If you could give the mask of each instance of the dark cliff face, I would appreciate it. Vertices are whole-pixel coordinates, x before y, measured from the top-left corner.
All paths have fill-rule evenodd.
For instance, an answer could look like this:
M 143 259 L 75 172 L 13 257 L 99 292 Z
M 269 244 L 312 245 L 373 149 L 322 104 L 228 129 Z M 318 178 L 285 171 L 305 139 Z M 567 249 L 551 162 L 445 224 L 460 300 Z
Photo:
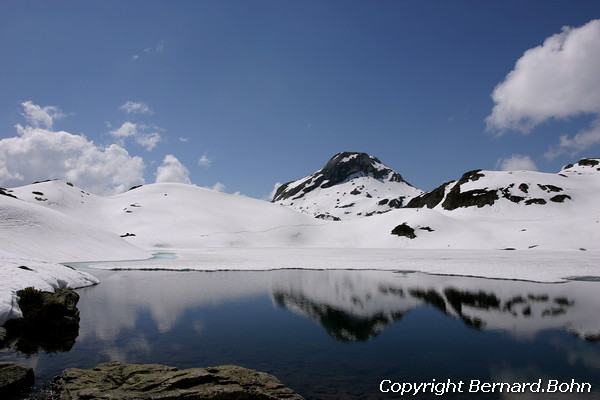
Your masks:
M 382 164 L 380 160 L 365 153 L 355 152 L 341 152 L 332 157 L 322 169 L 305 178 L 303 182 L 295 186 L 298 181 L 292 181 L 284 184 L 278 188 L 272 201 L 274 202 L 284 200 L 292 197 L 299 193 L 307 193 L 316 188 L 327 188 L 344 182 L 351 177 L 359 177 L 370 176 L 379 180 L 384 180 L 392 182 L 406 182 L 401 175 L 386 167 Z

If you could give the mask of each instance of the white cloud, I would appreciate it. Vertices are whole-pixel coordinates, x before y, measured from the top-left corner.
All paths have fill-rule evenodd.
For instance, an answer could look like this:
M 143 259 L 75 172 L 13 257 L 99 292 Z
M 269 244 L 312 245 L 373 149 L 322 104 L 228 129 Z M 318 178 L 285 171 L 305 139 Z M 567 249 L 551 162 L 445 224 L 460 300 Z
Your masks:
M 273 187 L 272 191 L 271 192 L 266 200 L 271 201 L 274 197 L 278 188 L 283 184 L 280 182 L 276 182 Z
M 207 153 L 204 153 L 199 159 L 197 164 L 206 168 L 210 167 L 212 163 L 212 161 L 207 155 Z
M 128 121 L 126 122 L 125 122 L 118 128 L 109 132 L 113 137 L 119 138 L 123 138 L 127 137 L 134 136 L 137 134 L 137 124 Z
M 164 50 L 166 43 L 164 40 L 160 40 L 154 47 L 148 47 L 143 50 L 144 53 L 150 55 L 154 54 L 158 54 L 160 53 Z
M 537 171 L 538 169 L 535 163 L 530 156 L 525 155 L 513 154 L 511 157 L 498 159 L 496 163 L 496 168 L 503 171 L 515 171 L 524 170 Z
M 131 113 L 144 114 L 152 114 L 153 112 L 151 108 L 146 104 L 142 102 L 138 102 L 128 101 L 126 103 L 119 107 L 119 109 L 129 114 Z
M 170 182 L 185 183 L 190 184 L 191 182 L 189 178 L 189 170 L 173 155 L 169 154 L 165 156 L 165 157 L 161 166 L 158 167 L 156 173 L 156 182 Z
M 600 118 L 593 121 L 590 127 L 587 128 L 570 138 L 566 135 L 562 135 L 558 145 L 548 150 L 544 155 L 547 159 L 553 159 L 562 154 L 567 154 L 574 156 L 592 147 L 600 144 Z
M 219 182 L 217 182 L 211 187 L 209 188 L 211 189 L 218 192 L 224 192 L 226 187 L 225 185 Z
M 179 137 L 179 140 L 184 143 L 188 143 L 189 142 L 189 138 L 187 137 Z
M 64 117 L 64 115 L 56 106 L 49 106 L 41 107 L 32 103 L 31 101 L 27 101 L 20 104 L 23 106 L 23 115 L 32 127 L 39 128 L 52 129 L 54 119 L 58 119 Z
M 150 133 L 138 135 L 135 139 L 137 143 L 143 147 L 148 151 L 150 151 L 155 148 L 157 144 L 163 140 L 159 133 L 155 132 Z
M 46 129 L 17 125 L 19 136 L 0 140 L 0 185 L 5 186 L 17 186 L 47 179 L 63 179 L 87 190 L 99 194 L 112 194 L 122 192 L 135 185 L 144 183 L 143 175 L 144 167 L 143 159 L 139 157 L 131 157 L 125 149 L 115 144 L 105 147 L 99 147 L 82 135 L 76 135 L 63 131 L 56 132 Z
M 561 32 L 546 39 L 542 45 L 528 50 L 524 54 L 517 62 L 515 67 L 495 89 L 492 95 L 495 104 L 491 114 L 486 119 L 487 129 L 501 134 L 509 130 L 519 131 L 526 134 L 538 125 L 552 119 L 562 119 L 587 114 L 596 116 L 591 126 L 571 138 L 567 135 L 560 137 L 560 143 L 545 154 L 548 159 L 564 153 L 576 154 L 600 143 L 600 19 L 595 19 L 578 28 L 564 27 Z
M 600 48 L 600 20 L 593 20 L 578 28 L 564 27 L 562 32 L 546 39 L 543 45 L 527 50 L 517 62 L 513 71 L 508 74 L 504 81 L 497 86 L 492 95 L 495 105 L 490 116 L 486 120 L 489 129 L 502 131 L 510 129 L 527 133 L 535 126 L 551 118 L 563 118 L 583 114 L 600 114 Z
M 159 142 L 164 140 L 159 132 L 163 130 L 159 127 L 142 124 L 137 124 L 126 120 L 119 128 L 109 131 L 109 134 L 119 141 L 119 145 L 124 145 L 125 138 L 131 137 L 140 145 L 148 151 L 154 149 Z

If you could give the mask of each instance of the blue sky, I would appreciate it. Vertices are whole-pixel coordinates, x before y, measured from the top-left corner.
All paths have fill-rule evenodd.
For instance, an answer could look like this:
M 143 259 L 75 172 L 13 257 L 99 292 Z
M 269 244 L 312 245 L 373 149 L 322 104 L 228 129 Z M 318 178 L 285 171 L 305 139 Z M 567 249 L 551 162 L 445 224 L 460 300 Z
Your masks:
M 600 1 L 356 1 L 220 0 L 208 1 L 2 1 L 0 9 L 0 186 L 16 186 L 48 178 L 63 178 L 97 193 L 119 192 L 137 183 L 175 180 L 261 198 L 268 196 L 276 183 L 298 179 L 322 167 L 331 156 L 340 151 L 362 151 L 374 155 L 420 189 L 429 190 L 472 169 L 530 168 L 555 173 L 565 164 L 600 154 L 600 44 Z

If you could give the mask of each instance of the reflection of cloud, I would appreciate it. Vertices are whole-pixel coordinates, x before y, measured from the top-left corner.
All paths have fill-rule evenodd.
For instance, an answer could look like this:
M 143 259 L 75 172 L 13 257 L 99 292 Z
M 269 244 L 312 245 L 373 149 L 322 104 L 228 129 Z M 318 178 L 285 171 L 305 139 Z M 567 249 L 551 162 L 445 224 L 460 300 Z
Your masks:
M 268 290 L 268 283 L 263 280 L 252 279 L 252 273 L 237 273 L 248 277 L 244 280 L 244 285 L 238 285 L 236 281 L 231 279 L 231 273 L 175 272 L 154 271 L 150 272 L 138 271 L 133 272 L 123 271 L 96 271 L 92 273 L 99 277 L 102 283 L 96 287 L 82 289 L 80 303 L 81 319 L 79 340 L 89 340 L 113 341 L 124 331 L 129 331 L 134 329 L 141 313 L 148 311 L 156 327 L 160 333 L 170 331 L 188 308 L 217 304 L 251 296 Z
M 513 366 L 502 365 L 491 367 L 491 382 L 521 383 L 537 383 L 541 378 L 541 384 L 540 388 L 546 390 L 550 380 L 556 380 L 557 376 L 550 376 L 542 372 L 540 368 L 531 365 L 517 369 Z M 500 393 L 500 399 L 505 400 L 538 400 L 547 398 L 564 400 L 588 398 L 595 398 L 596 395 L 592 393 L 554 393 L 545 395 L 542 393 L 534 393 L 527 391 L 523 393 Z M 571 378 L 564 379 L 565 382 L 571 382 Z
M 567 343 L 559 338 L 553 338 L 552 343 L 556 349 L 567 354 L 568 361 L 570 365 L 578 365 L 580 362 L 589 367 L 596 369 L 600 369 L 600 353 L 596 348 L 592 348 L 587 342 L 578 342 L 574 344 L 570 343 Z
M 204 331 L 204 327 L 202 323 L 203 322 L 198 321 L 194 321 L 192 325 L 193 328 L 195 332 L 200 333 L 201 333 Z
M 480 329 L 502 331 L 517 339 L 530 340 L 544 330 L 559 329 L 581 332 L 600 332 L 595 316 L 600 299 L 596 284 L 587 282 L 571 282 L 564 284 L 542 284 L 530 282 L 490 280 L 475 278 L 436 276 L 415 273 L 401 274 L 388 271 L 318 271 L 312 270 L 189 272 L 157 271 L 121 271 L 93 270 L 102 283 L 95 287 L 82 289 L 80 302 L 81 320 L 79 341 L 84 345 L 87 341 L 101 342 L 105 353 L 114 360 L 131 359 L 132 355 L 147 355 L 159 351 L 149 334 L 161 335 L 174 329 L 191 310 L 271 293 L 274 303 L 292 312 L 311 318 L 338 340 L 366 340 L 379 334 L 394 323 L 404 324 L 400 317 L 405 313 L 426 303 L 465 323 L 481 320 Z M 554 344 L 561 354 L 566 353 L 572 363 L 583 363 L 593 368 L 600 368 L 600 355 L 596 353 L 585 354 L 585 343 L 581 341 L 579 346 L 558 342 Z M 183 325 L 193 335 L 205 334 L 211 329 L 202 318 L 193 317 Z M 168 345 L 174 349 L 182 345 L 175 342 Z M 537 379 L 541 378 L 532 371 L 528 376 Z M 137 332 L 144 326 L 143 335 Z M 148 320 L 153 326 L 148 329 Z

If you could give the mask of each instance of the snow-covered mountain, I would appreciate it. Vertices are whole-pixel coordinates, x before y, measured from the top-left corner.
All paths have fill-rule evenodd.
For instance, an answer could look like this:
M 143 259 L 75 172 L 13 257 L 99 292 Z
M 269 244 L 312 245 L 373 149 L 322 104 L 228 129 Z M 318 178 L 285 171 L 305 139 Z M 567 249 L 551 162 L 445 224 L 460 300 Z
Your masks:
M 340 220 L 381 214 L 404 206 L 410 199 L 423 193 L 403 179 L 401 175 L 388 167 L 375 157 L 365 153 L 349 152 L 341 152 L 332 157 L 323 168 L 301 179 L 283 184 L 277 190 L 272 200 L 273 203 L 287 206 L 318 218 L 336 220 Z

